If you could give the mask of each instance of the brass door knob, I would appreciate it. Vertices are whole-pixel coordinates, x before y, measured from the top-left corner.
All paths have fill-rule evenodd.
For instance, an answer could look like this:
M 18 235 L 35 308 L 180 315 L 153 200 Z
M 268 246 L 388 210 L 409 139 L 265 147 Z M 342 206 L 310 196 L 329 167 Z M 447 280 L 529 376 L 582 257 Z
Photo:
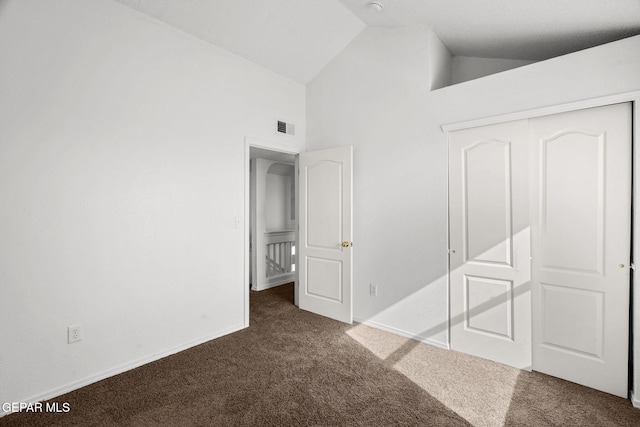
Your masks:
M 352 242 L 344 241 L 342 243 L 342 247 L 347 248 L 345 247 L 350 247 L 354 244 Z

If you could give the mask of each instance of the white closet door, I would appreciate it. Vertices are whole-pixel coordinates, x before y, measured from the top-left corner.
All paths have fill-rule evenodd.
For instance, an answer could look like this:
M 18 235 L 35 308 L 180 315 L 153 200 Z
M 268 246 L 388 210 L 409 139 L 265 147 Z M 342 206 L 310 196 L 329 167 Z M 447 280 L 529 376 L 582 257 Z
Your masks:
M 532 216 L 533 296 L 533 369 L 620 396 L 627 397 L 627 362 L 628 358 L 630 229 L 631 199 L 631 104 L 619 104 L 538 118 L 530 120 L 530 135 L 532 147 Z
M 531 369 L 531 323 L 528 161 L 527 120 L 451 132 L 449 136 L 450 258 L 450 298 L 451 308 L 450 323 L 451 345 L 453 349 L 524 369 Z

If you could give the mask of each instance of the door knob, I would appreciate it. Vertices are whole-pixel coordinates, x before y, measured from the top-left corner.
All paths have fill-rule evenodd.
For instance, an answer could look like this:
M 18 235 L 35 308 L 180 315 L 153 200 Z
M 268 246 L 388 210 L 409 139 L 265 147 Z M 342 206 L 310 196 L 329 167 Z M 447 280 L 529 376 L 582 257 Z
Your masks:
M 345 247 L 350 247 L 354 244 L 352 242 L 344 241 L 342 243 L 342 247 L 347 248 Z

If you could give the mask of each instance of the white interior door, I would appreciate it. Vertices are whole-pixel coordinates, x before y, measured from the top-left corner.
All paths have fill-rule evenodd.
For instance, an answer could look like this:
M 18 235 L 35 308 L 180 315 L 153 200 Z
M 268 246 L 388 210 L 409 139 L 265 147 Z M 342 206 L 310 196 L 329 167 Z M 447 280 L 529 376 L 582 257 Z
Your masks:
M 299 163 L 299 307 L 306 310 L 344 322 L 352 323 L 352 185 L 352 146 L 299 154 Z
M 453 132 L 449 134 L 450 272 L 450 341 L 453 349 L 524 369 L 531 369 L 531 326 L 529 213 L 527 121 L 523 120 Z
M 631 185 L 631 104 L 618 104 L 532 119 L 530 125 L 533 158 L 535 166 L 532 170 L 532 202 L 536 207 L 532 212 L 533 290 L 533 366 L 535 370 L 624 397 L 627 393 L 629 304 Z

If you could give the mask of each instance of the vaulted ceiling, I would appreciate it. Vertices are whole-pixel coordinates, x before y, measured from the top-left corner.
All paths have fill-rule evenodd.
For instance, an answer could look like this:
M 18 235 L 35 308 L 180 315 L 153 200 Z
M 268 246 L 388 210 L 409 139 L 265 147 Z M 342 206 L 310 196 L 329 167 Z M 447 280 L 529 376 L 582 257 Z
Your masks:
M 201 39 L 246 58 L 282 75 L 306 84 L 352 40 L 356 37 L 366 25 L 337 0 L 116 0 Z
M 640 0 L 374 0 L 384 5 L 380 12 L 369 6 L 370 0 L 115 0 L 205 41 L 232 52 L 275 72 L 304 84 L 308 82 L 367 26 L 423 26 L 431 28 L 440 38 L 453 55 L 495 58 L 542 60 L 598 45 L 630 36 L 640 34 Z

